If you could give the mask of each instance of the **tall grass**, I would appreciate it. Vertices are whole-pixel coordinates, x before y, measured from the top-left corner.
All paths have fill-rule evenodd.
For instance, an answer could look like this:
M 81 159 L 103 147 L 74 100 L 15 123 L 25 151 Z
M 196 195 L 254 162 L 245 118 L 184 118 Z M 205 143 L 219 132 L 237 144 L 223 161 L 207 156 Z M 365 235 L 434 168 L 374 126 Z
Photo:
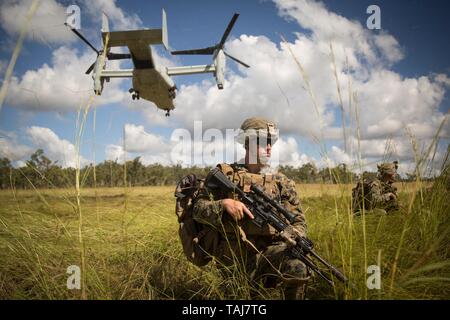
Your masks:
M 127 201 L 122 188 L 101 188 L 97 190 L 99 196 L 96 204 L 95 189 L 81 189 L 81 204 L 83 208 L 83 235 L 86 251 L 86 296 L 91 299 L 229 299 L 249 298 L 253 289 L 263 298 L 281 299 L 280 291 L 249 286 L 238 264 L 227 267 L 227 277 L 222 277 L 224 267 L 218 262 L 199 268 L 189 264 L 183 254 L 177 235 L 177 224 L 173 210 L 173 187 L 141 187 L 129 188 Z M 369 265 L 381 263 L 382 279 L 382 290 L 368 290 L 367 297 L 364 291 L 367 275 L 364 266 L 362 219 L 353 219 L 351 226 L 345 213 L 350 200 L 349 185 L 335 208 L 336 193 L 318 195 L 321 187 L 298 186 L 307 214 L 309 235 L 316 245 L 316 249 L 323 257 L 344 270 L 354 285 L 346 287 L 338 283 L 334 289 L 317 278 L 312 281 L 308 291 L 308 299 L 399 299 L 442 299 L 450 297 L 449 282 L 441 279 L 450 277 L 449 252 L 449 236 L 448 205 L 443 187 L 445 182 L 438 180 L 425 194 L 423 203 L 416 200 L 408 217 L 406 208 L 394 215 L 375 213 L 366 215 L 367 237 L 367 260 Z M 65 190 L 39 190 L 49 206 L 44 205 L 37 194 L 31 190 L 0 191 L 0 199 L 4 205 L 0 210 L 0 261 L 0 294 L 1 298 L 79 299 L 82 292 L 65 288 L 67 278 L 66 267 L 79 262 L 78 219 L 72 207 L 60 199 Z M 390 283 L 394 260 L 403 229 L 403 244 L 397 261 L 396 274 L 392 288 Z M 399 185 L 401 201 L 405 203 L 412 197 L 412 190 Z M 128 240 L 123 237 L 123 207 L 128 200 L 128 219 L 124 220 L 128 230 Z M 56 220 L 49 208 L 58 213 L 62 225 Z M 97 222 L 96 205 L 102 218 Z M 339 211 L 339 220 L 336 220 L 335 210 Z M 125 244 L 129 249 L 126 255 Z
M 29 27 L 30 23 L 40 4 L 40 0 L 33 0 L 25 17 L 24 22 L 21 26 L 18 41 L 17 39 L 16 45 L 5 73 L 5 77 L 0 90 L 0 112 L 4 101 L 6 97 L 9 85 L 10 80 L 12 76 L 13 70 L 23 45 L 23 42 L 27 34 Z

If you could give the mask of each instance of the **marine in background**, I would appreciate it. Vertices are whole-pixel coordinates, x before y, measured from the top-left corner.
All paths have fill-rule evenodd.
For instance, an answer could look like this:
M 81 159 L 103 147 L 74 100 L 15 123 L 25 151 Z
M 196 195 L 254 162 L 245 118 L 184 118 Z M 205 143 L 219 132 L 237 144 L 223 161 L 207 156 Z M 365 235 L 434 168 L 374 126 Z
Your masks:
M 397 187 L 393 186 L 397 178 L 398 160 L 391 163 L 384 163 L 377 165 L 378 171 L 376 178 L 363 177 L 363 180 L 358 182 L 356 186 L 352 190 L 352 205 L 354 214 L 358 215 L 362 213 L 363 208 L 367 211 L 378 209 L 384 210 L 388 213 L 399 209 L 399 205 Z

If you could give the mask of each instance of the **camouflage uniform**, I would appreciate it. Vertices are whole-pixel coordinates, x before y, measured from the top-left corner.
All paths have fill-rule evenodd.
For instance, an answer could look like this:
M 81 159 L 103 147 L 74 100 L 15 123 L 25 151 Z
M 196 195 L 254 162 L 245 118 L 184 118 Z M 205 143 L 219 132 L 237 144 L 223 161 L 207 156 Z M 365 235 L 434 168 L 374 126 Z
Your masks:
M 384 181 L 381 178 L 383 174 L 388 173 L 395 176 L 397 167 L 398 167 L 397 162 L 385 163 L 381 165 L 378 165 L 378 174 L 377 178 L 363 178 L 363 181 L 358 183 L 356 187 L 352 191 L 353 211 L 358 214 L 362 209 L 364 203 L 364 209 L 368 211 L 377 208 L 384 210 L 388 212 L 400 209 L 399 208 L 397 188 L 393 185 L 393 181 Z M 392 198 L 391 193 L 396 197 Z
M 274 229 L 268 225 L 262 229 L 253 224 L 248 217 L 236 222 L 224 211 L 222 199 L 229 198 L 235 199 L 234 195 L 218 190 L 204 190 L 195 200 L 193 212 L 194 219 L 214 231 L 216 236 L 213 241 L 213 245 L 209 244 L 210 252 L 224 267 L 237 263 L 247 275 L 250 281 L 261 281 L 265 287 L 274 287 L 281 282 L 286 299 L 296 299 L 303 298 L 306 288 L 306 283 L 309 277 L 309 272 L 304 264 L 290 255 L 288 247 Z M 262 187 L 265 192 L 270 195 L 297 217 L 293 225 L 299 233 L 306 236 L 306 223 L 294 182 L 281 173 L 269 174 L 254 174 L 249 172 L 245 165 L 235 163 L 231 165 L 225 164 L 217 165 L 221 170 L 231 181 L 239 186 L 246 192 L 250 191 L 250 184 L 254 183 Z

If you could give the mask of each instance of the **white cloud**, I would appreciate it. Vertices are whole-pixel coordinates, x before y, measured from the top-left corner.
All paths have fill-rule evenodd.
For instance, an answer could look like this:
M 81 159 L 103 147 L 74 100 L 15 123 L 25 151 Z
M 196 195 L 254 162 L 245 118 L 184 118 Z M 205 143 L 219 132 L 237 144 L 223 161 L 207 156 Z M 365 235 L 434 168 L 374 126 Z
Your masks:
M 96 55 L 87 50 L 78 58 L 78 51 L 68 47 L 62 46 L 53 52 L 51 65 L 43 64 L 39 69 L 26 71 L 20 78 L 16 77 L 12 78 L 9 88 L 6 102 L 10 105 L 20 108 L 37 111 L 55 111 L 62 112 L 78 110 L 82 106 L 84 107 L 88 99 L 93 93 L 93 81 L 90 75 L 85 75 L 84 72 L 95 59 Z M 125 94 L 120 88 L 121 80 L 113 79 L 108 83 L 106 83 L 101 97 L 95 97 L 95 104 L 102 105 L 121 101 Z M 109 64 L 114 68 L 119 66 L 118 61 L 113 61 Z
M 297 142 L 293 137 L 289 137 L 285 138 L 280 137 L 274 145 L 272 149 L 272 158 L 269 164 L 273 165 L 273 161 L 277 160 L 278 164 L 283 165 L 287 165 L 295 167 L 300 167 L 309 162 L 315 162 L 313 159 L 305 154 L 299 152 L 299 148 Z
M 26 145 L 19 143 L 17 136 L 14 132 L 9 132 L 1 130 L 0 133 L 0 157 L 7 157 L 10 161 L 15 162 L 27 157 L 33 153 L 33 149 Z
M 40 4 L 31 21 L 29 27 L 28 38 L 43 43 L 68 43 L 75 40 L 71 32 L 64 24 L 66 20 L 66 7 L 53 0 L 40 1 Z M 4 0 L 0 6 L 0 24 L 7 33 L 11 35 L 15 35 L 19 33 L 21 28 L 24 24 L 31 2 L 28 0 Z
M 153 151 L 157 153 L 160 152 L 167 152 L 169 147 L 167 143 L 163 137 L 152 134 L 146 132 L 143 126 L 139 126 L 132 124 L 125 124 L 125 147 L 128 152 L 146 152 Z
M 137 14 L 128 14 L 118 7 L 115 0 L 95 0 L 97 1 L 83 0 L 83 9 L 87 9 L 87 11 L 94 20 L 101 21 L 102 12 L 105 12 L 113 26 L 109 27 L 115 27 L 111 30 L 126 30 L 137 29 L 142 26 L 142 22 Z
M 11 160 L 14 166 L 19 167 L 25 166 L 26 162 L 34 152 L 38 149 L 43 149 L 46 156 L 53 161 L 57 161 L 57 165 L 64 167 L 76 167 L 78 158 L 75 146 L 67 140 L 59 138 L 51 129 L 43 127 L 32 126 L 25 129 L 26 136 L 30 141 L 32 145 L 27 145 L 20 143 L 16 133 L 0 130 L 0 157 L 5 157 Z M 80 161 L 81 166 L 89 164 L 88 160 L 81 156 Z
M 352 161 L 351 157 L 343 150 L 336 146 L 332 146 L 330 151 L 328 155 L 326 156 L 333 161 L 334 165 L 343 164 L 349 165 L 353 162 Z
M 354 56 L 361 56 L 368 62 L 372 64 L 377 63 L 380 58 L 384 58 L 391 63 L 399 61 L 403 56 L 397 40 L 389 34 L 377 34 L 369 31 L 357 21 L 353 21 L 328 10 L 322 2 L 306 0 L 274 0 L 278 8 L 281 15 L 295 20 L 304 28 L 312 32 L 311 38 L 316 42 L 335 43 L 344 47 L 348 53 Z
M 161 126 L 165 127 L 174 126 L 174 117 L 165 117 L 165 111 L 157 108 L 155 104 L 149 101 L 142 99 L 136 100 L 132 100 L 131 96 L 127 93 L 125 93 L 121 102 L 122 105 L 127 107 L 130 110 L 140 113 L 146 121 L 148 123 L 153 126 Z
M 418 78 L 404 78 L 394 72 L 386 70 L 373 71 L 368 82 L 359 82 L 355 81 L 354 88 L 359 94 L 360 120 L 362 134 L 364 138 L 373 138 L 377 139 L 391 135 L 402 135 L 405 128 L 408 127 L 414 128 L 418 137 L 425 138 L 429 138 L 433 136 L 443 119 L 445 115 L 439 111 L 439 107 L 445 95 L 446 87 L 440 82 L 428 77 L 423 76 Z
M 33 126 L 26 129 L 26 131 L 34 145 L 35 146 L 43 149 L 45 153 L 50 159 L 54 161 L 58 161 L 57 164 L 63 167 L 77 167 L 78 156 L 77 151 L 74 145 L 68 141 L 64 139 L 59 138 L 51 129 L 42 127 Z M 80 163 L 81 167 L 89 163 L 87 160 L 80 155 Z
M 106 146 L 105 151 L 105 160 L 109 160 L 116 161 L 119 163 L 123 163 L 125 159 L 129 160 L 129 154 L 124 151 L 123 146 L 111 144 L 110 144 Z
M 376 45 L 378 48 L 387 59 L 390 62 L 396 62 L 401 60 L 404 56 L 401 49 L 400 50 L 399 44 L 396 39 L 392 36 L 387 34 L 383 34 L 377 35 L 376 35 L 374 40 Z

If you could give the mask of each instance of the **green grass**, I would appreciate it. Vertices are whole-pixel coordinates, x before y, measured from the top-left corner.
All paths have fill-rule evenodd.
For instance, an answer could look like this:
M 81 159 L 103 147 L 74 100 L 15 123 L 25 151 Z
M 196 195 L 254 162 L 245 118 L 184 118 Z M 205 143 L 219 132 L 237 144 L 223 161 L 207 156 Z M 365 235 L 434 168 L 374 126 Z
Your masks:
M 315 242 L 317 252 L 339 268 L 351 279 L 352 285 L 347 287 L 338 284 L 332 289 L 316 276 L 308 290 L 308 299 L 450 299 L 449 226 L 448 202 L 444 191 L 425 192 L 424 198 L 416 197 L 409 213 L 408 203 L 414 193 L 407 187 L 401 193 L 402 211 L 388 216 L 377 212 L 354 218 L 349 214 L 349 186 L 312 186 L 302 185 L 298 187 L 306 213 L 310 238 Z M 85 297 L 89 299 L 236 299 L 249 297 L 249 289 L 242 284 L 242 274 L 235 270 L 230 278 L 224 279 L 214 264 L 199 268 L 189 264 L 183 255 L 177 232 L 178 226 L 174 211 L 173 187 L 142 187 L 130 188 L 97 189 L 97 198 L 93 189 L 82 189 L 81 206 L 83 217 L 82 231 L 85 250 L 86 278 Z M 67 277 L 66 270 L 69 265 L 80 265 L 80 243 L 78 237 L 79 217 L 73 190 L 16 191 L 15 197 L 11 189 L 0 192 L 0 289 L 0 297 L 4 299 L 78 299 L 83 297 L 80 290 L 67 290 L 66 285 Z M 364 268 L 363 223 L 365 218 L 367 265 L 381 263 L 382 279 L 382 290 L 367 290 L 365 284 L 367 275 Z M 261 291 L 262 298 L 280 299 L 278 290 Z M 318 197 L 317 188 L 323 190 Z

